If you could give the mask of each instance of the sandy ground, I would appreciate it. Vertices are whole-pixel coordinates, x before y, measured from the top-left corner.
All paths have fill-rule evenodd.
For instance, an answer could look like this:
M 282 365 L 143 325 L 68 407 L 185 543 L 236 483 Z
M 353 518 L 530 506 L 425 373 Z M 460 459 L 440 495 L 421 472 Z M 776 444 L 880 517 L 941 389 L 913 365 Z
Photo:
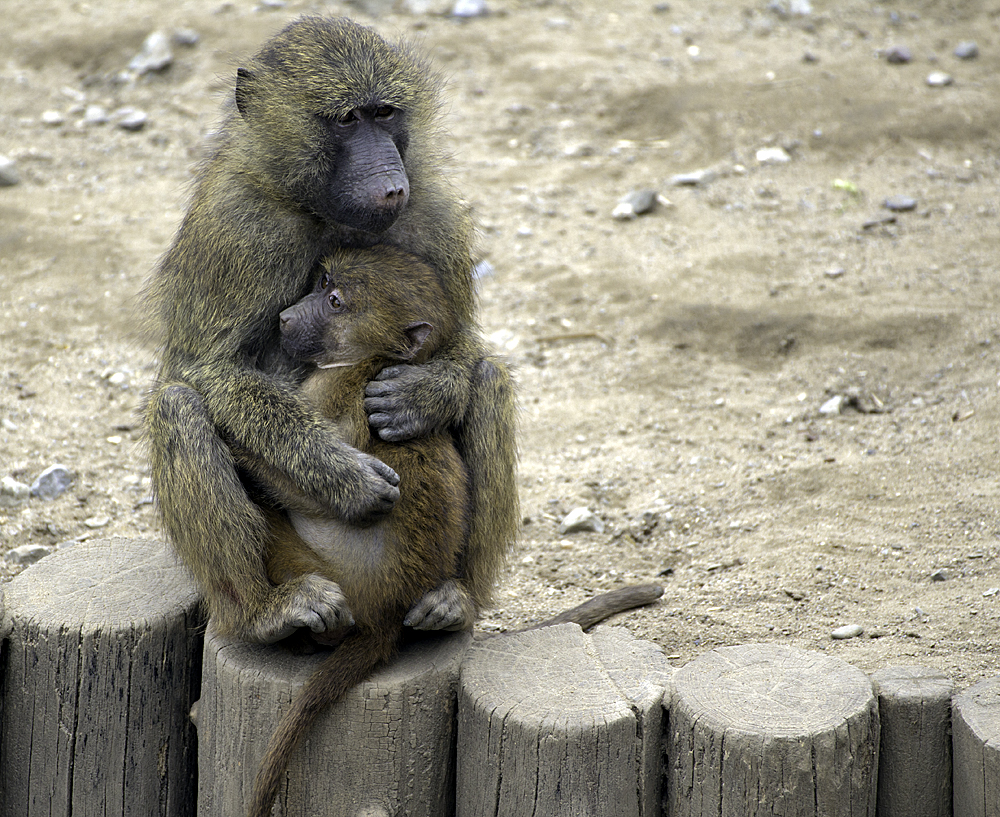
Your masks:
M 462 21 L 435 12 L 440 2 L 290 3 L 266 9 L 251 2 L 14 2 L 5 3 L 0 43 L 0 153 L 13 161 L 20 183 L 0 189 L 0 474 L 30 484 L 47 465 L 63 463 L 76 478 L 62 497 L 0 506 L 0 549 L 158 533 L 136 412 L 156 355 L 136 331 L 137 295 L 183 215 L 193 168 L 241 57 L 300 12 L 349 14 L 390 34 L 417 38 L 447 76 L 453 175 L 483 223 L 482 256 L 494 269 L 481 285 L 483 331 L 508 355 L 520 382 L 523 536 L 485 630 L 531 622 L 621 583 L 660 579 L 667 590 L 661 603 L 613 622 L 661 645 L 676 666 L 716 646 L 768 640 L 826 651 L 869 671 L 901 662 L 943 668 L 962 686 L 1000 672 L 1000 510 L 998 479 L 1000 14 L 997 3 L 814 1 L 807 15 L 784 15 L 764 2 L 619 2 L 509 2 L 490 0 L 490 14 Z M 173 44 L 170 67 L 136 77 L 125 70 L 151 31 L 196 33 L 196 44 Z M 611 217 L 619 198 L 639 188 L 656 190 L 663 199 L 652 212 L 628 221 Z M 580 506 L 597 513 L 604 531 L 560 535 L 562 516 Z M 140 131 L 119 128 L 123 106 L 148 115 Z M 849 623 L 865 628 L 861 637 L 832 641 L 831 630 Z M 895 213 L 882 205 L 892 195 L 914 198 L 914 209 Z M 697 186 L 674 186 L 674 174 L 710 171 Z M 909 48 L 911 61 L 893 65 L 886 54 L 894 45 Z M 762 163 L 757 151 L 780 148 L 789 161 Z M 979 57 L 959 60 L 954 48 L 971 39 Z M 928 86 L 933 70 L 952 76 L 949 86 Z

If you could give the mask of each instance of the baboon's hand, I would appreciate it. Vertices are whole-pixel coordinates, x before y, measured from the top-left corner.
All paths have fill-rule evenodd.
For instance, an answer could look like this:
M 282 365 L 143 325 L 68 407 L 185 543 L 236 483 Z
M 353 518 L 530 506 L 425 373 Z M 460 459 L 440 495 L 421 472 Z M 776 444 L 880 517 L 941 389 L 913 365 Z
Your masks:
M 384 368 L 366 387 L 364 405 L 371 426 L 384 441 L 396 442 L 423 437 L 434 431 L 438 425 L 433 418 L 422 413 L 415 407 L 413 396 L 426 377 L 423 367 L 405 364 L 399 364 Z
M 399 483 L 399 475 L 390 467 L 376 457 L 357 451 L 356 455 L 358 467 L 359 483 L 354 491 L 349 492 L 346 506 L 340 510 L 339 516 L 348 522 L 357 522 L 390 512 L 394 507 L 400 498 Z
M 448 581 L 438 587 L 426 593 L 410 610 L 404 620 L 404 625 L 419 630 L 442 630 L 457 631 L 471 628 L 475 620 L 475 607 L 465 590 L 456 581 Z
M 338 584 L 315 574 L 308 574 L 276 588 L 277 598 L 273 610 L 257 622 L 251 635 L 254 640 L 264 643 L 273 643 L 287 637 L 300 628 L 305 628 L 315 633 L 321 633 L 353 626 L 354 620 L 343 593 Z

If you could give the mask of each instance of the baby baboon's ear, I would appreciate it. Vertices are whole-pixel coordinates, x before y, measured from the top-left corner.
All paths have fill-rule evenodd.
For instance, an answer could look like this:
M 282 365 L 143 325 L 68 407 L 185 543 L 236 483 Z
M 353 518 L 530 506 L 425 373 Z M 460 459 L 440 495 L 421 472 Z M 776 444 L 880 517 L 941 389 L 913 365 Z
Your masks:
M 433 326 L 425 322 L 417 322 L 409 325 L 405 328 L 406 345 L 401 352 L 401 359 L 408 360 L 412 359 L 420 350 L 433 330 Z

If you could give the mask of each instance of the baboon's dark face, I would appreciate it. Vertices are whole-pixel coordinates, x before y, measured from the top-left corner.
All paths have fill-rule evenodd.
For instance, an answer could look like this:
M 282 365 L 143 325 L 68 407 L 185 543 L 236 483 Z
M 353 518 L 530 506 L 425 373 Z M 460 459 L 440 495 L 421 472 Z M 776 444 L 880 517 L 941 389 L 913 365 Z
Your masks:
M 379 236 L 393 225 L 405 208 L 410 194 L 410 180 L 406 165 L 411 128 L 424 121 L 433 94 L 422 71 L 407 52 L 382 40 L 374 32 L 346 21 L 311 19 L 292 25 L 236 74 L 235 101 L 245 127 L 247 151 L 255 173 L 260 173 L 266 185 L 323 220 Z
M 312 210 L 329 221 L 373 233 L 382 233 L 392 225 L 401 213 L 409 198 L 409 182 L 403 161 L 407 141 L 404 123 L 404 113 L 387 104 L 354 109 L 345 115 L 333 120 L 324 120 L 326 152 L 332 159 L 333 172 L 327 184 L 315 190 L 301 190 L 302 197 L 313 201 Z
M 280 313 L 281 344 L 284 351 L 294 359 L 313 362 L 323 366 L 342 366 L 357 363 L 362 358 L 349 342 L 350 327 L 355 321 L 359 304 L 355 304 L 353 294 L 333 280 L 329 274 L 324 273 L 314 291 L 298 302 Z
M 349 263 L 340 267 L 330 262 L 312 293 L 280 313 L 281 344 L 284 352 L 294 359 L 311 362 L 322 368 L 345 367 L 376 359 L 384 361 L 411 361 L 421 352 L 434 327 L 420 315 L 434 313 L 433 307 L 424 306 L 421 290 L 398 280 L 389 288 L 379 278 L 393 271 L 363 263 Z M 428 269 L 413 267 L 425 276 L 434 274 Z M 375 254 L 377 250 L 366 251 Z

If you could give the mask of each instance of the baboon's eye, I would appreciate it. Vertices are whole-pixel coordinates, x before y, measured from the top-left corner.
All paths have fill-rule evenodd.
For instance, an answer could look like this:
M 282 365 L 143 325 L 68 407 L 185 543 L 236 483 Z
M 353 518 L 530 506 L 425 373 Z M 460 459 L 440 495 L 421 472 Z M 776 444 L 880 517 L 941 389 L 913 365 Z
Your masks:
M 360 118 L 355 110 L 353 110 L 337 118 L 337 125 L 343 127 L 348 127 L 357 123 Z
M 395 113 L 395 108 L 388 106 L 381 106 L 375 110 L 374 115 L 376 119 L 391 119 Z
M 325 290 L 330 284 L 330 278 L 328 274 L 324 273 L 321 278 L 319 283 L 320 288 Z
M 340 309 L 343 305 L 339 292 L 335 290 L 328 297 L 328 302 L 333 309 Z

